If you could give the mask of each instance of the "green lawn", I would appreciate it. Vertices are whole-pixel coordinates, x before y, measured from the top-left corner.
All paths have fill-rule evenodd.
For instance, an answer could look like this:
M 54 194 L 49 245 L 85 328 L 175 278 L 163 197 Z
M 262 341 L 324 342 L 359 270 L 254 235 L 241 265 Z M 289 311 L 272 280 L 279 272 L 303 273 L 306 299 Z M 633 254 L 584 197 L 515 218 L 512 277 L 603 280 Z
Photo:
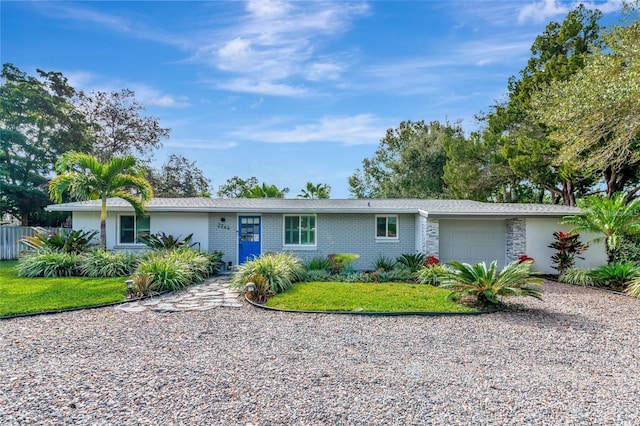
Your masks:
M 266 306 L 283 309 L 319 311 L 347 311 L 382 312 L 448 312 L 453 313 L 478 312 L 475 308 L 466 307 L 447 299 L 449 291 L 428 285 L 399 283 L 350 283 L 328 282 L 307 282 L 295 284 L 287 291 L 271 298 L 267 301 Z
M 17 277 L 15 269 L 18 261 L 0 261 L 0 316 L 49 311 L 71 308 L 92 306 L 114 302 L 120 302 L 125 300 L 126 287 L 124 282 L 126 278 L 93 278 L 77 277 L 55 278 L 25 278 Z

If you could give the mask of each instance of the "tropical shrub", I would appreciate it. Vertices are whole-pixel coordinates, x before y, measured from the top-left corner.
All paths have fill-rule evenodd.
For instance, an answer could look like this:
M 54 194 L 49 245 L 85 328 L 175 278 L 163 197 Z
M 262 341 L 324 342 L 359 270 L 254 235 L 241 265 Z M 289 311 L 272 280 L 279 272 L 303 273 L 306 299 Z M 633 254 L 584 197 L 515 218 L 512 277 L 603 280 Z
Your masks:
M 579 285 L 584 286 L 596 286 L 597 284 L 594 280 L 591 274 L 591 271 L 587 269 L 576 268 L 572 268 L 566 269 L 563 273 L 559 275 L 559 281 L 571 284 Z
M 310 259 L 304 262 L 304 268 L 308 271 L 328 271 L 332 268 L 332 263 L 327 257 L 318 256 Z
M 597 284 L 620 290 L 626 288 L 633 279 L 640 277 L 640 267 L 634 262 L 618 263 L 613 263 L 602 266 L 591 271 L 590 275 Z
M 534 262 L 534 258 L 528 256 L 528 255 L 525 254 L 518 257 L 517 260 L 519 263 L 528 262 Z
M 403 254 L 396 259 L 399 264 L 408 269 L 412 272 L 417 272 L 424 264 L 427 259 L 427 257 L 424 253 L 418 252 L 419 253 Z
M 246 296 L 257 303 L 264 304 L 268 298 L 274 295 L 265 277 L 259 274 L 255 274 L 251 282 L 252 284 L 251 288 L 248 288 L 247 290 Z
M 187 247 L 192 248 L 199 245 L 199 243 L 191 243 L 193 233 L 189 234 L 183 240 L 180 235 L 176 237 L 172 235 L 167 235 L 163 232 L 157 232 L 159 233 L 142 235 L 139 238 L 143 243 L 153 249 L 162 250 L 172 250 Z
M 138 262 L 138 258 L 134 253 L 120 252 L 111 252 L 103 250 L 94 250 L 80 256 L 79 269 L 80 274 L 90 277 L 108 277 L 129 276 L 135 271 Z
M 551 258 L 554 265 L 552 267 L 557 270 L 560 275 L 566 270 L 574 266 L 576 257 L 583 259 L 580 255 L 588 248 L 588 244 L 581 243 L 579 240 L 579 234 L 568 232 L 566 233 L 559 231 L 552 233 L 555 241 L 548 245 L 548 247 L 555 249 L 556 253 Z
M 626 293 L 634 297 L 636 297 L 640 298 L 640 277 L 635 277 L 628 282 L 628 285 L 626 289 Z
M 62 277 L 75 276 L 79 274 L 78 268 L 80 260 L 77 254 L 55 251 L 41 251 L 22 258 L 16 268 L 17 275 L 23 277 Z
M 451 290 L 455 296 L 463 296 L 468 295 L 475 296 L 480 304 L 489 305 L 500 305 L 499 296 L 528 296 L 540 299 L 542 292 L 538 285 L 544 280 L 533 276 L 531 269 L 532 263 L 514 261 L 498 271 L 497 261 L 492 261 L 489 267 L 484 262 L 473 265 L 453 261 L 449 263 L 452 270 L 443 274 L 440 280 L 440 287 Z
M 219 274 L 220 270 L 224 267 L 224 262 L 222 259 L 225 253 L 215 250 L 211 252 L 199 251 L 199 253 L 207 258 L 209 262 L 209 275 L 211 276 Z
M 441 278 L 445 273 L 450 272 L 446 265 L 436 264 L 431 266 L 426 266 L 420 269 L 417 273 L 417 281 L 422 284 L 427 284 L 435 286 L 439 286 Z
M 336 254 L 329 254 L 328 257 L 331 263 L 331 272 L 335 274 L 341 273 L 344 270 L 352 270 L 352 263 L 360 257 L 360 254 L 348 253 L 338 253 Z
M 154 277 L 158 292 L 171 291 L 177 291 L 193 283 L 194 281 L 194 275 L 189 266 L 183 263 L 179 262 L 167 255 L 157 255 L 148 259 L 141 261 L 136 271 L 136 275 L 148 274 Z
M 374 262 L 374 267 L 375 271 L 386 272 L 392 271 L 396 268 L 397 264 L 396 260 L 386 256 L 382 255 L 378 255 Z
M 621 263 L 630 262 L 636 262 L 640 263 L 640 236 L 625 236 L 620 239 L 618 247 L 614 250 L 612 254 L 612 258 L 613 262 Z
M 294 282 L 299 281 L 305 277 L 305 271 L 301 264 L 300 259 L 288 253 L 265 253 L 259 257 L 249 261 L 239 266 L 237 272 L 232 276 L 231 286 L 243 290 L 247 282 L 254 282 L 256 276 L 262 276 L 272 292 L 276 294 L 280 293 L 289 289 Z
M 93 239 L 98 233 L 97 231 L 67 230 L 60 230 L 52 233 L 42 228 L 33 228 L 35 231 L 33 236 L 25 236 L 19 241 L 24 245 L 33 250 L 38 251 L 55 251 L 78 254 L 88 251 L 95 245 Z
M 428 255 L 425 260 L 424 262 L 424 266 L 428 267 L 438 265 L 440 264 L 440 261 L 438 257 L 432 255 Z
M 133 282 L 132 296 L 137 297 L 141 297 L 150 296 L 154 295 L 158 293 L 158 285 L 153 274 L 147 273 L 141 273 L 139 274 L 134 274 L 131 278 Z

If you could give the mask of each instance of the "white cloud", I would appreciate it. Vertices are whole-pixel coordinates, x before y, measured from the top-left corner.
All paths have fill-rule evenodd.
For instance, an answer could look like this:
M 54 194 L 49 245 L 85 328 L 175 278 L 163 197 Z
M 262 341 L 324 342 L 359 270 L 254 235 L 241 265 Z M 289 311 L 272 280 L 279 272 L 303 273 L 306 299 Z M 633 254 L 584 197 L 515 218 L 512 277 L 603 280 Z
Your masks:
M 518 16 L 518 22 L 522 24 L 528 21 L 539 23 L 548 21 L 555 18 L 562 17 L 574 9 L 581 3 L 588 9 L 597 9 L 606 14 L 618 11 L 622 8 L 623 0 L 608 0 L 604 2 L 586 1 L 575 1 L 571 3 L 564 2 L 560 0 L 539 0 L 526 5 L 520 9 Z
M 223 141 L 200 139 L 176 138 L 178 139 L 172 139 L 164 143 L 165 147 L 173 148 L 188 149 L 222 150 L 231 149 L 237 146 L 239 143 L 232 141 Z
M 337 53 L 317 59 L 327 41 L 349 28 L 354 17 L 366 13 L 368 9 L 365 3 L 315 2 L 250 1 L 246 4 L 245 13 L 234 25 L 209 36 L 216 41 L 205 41 L 195 52 L 191 60 L 207 64 L 232 75 L 228 81 L 218 83 L 219 87 L 244 92 L 283 96 L 298 96 L 310 90 L 299 88 L 306 84 L 338 79 L 345 66 Z
M 336 142 L 349 145 L 377 144 L 381 136 L 385 134 L 388 127 L 382 124 L 380 119 L 371 114 L 359 114 L 354 116 L 324 117 L 314 122 L 297 125 L 289 129 L 273 129 L 274 122 L 247 128 L 229 133 L 235 139 L 242 139 L 259 142 L 274 143 L 284 143 Z M 283 127 L 283 123 L 279 123 L 279 127 Z

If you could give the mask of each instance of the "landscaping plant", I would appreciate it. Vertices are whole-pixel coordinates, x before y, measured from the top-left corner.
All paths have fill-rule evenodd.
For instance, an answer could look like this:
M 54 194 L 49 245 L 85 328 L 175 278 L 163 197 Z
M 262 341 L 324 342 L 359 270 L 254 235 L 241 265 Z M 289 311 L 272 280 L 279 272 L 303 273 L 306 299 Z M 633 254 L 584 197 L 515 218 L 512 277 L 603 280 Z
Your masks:
M 308 271 L 327 271 L 331 270 L 332 263 L 327 257 L 318 256 L 310 259 L 304 262 L 304 268 Z
M 35 232 L 33 236 L 24 236 L 19 242 L 35 251 L 57 251 L 61 252 L 79 254 L 90 250 L 95 244 L 93 240 L 98 233 L 97 231 L 67 230 L 61 230 L 54 232 L 50 232 L 42 228 L 33 228 Z
M 591 271 L 590 274 L 593 279 L 597 284 L 618 290 L 622 290 L 626 288 L 632 280 L 640 277 L 640 268 L 638 264 L 634 262 L 618 263 L 614 262 L 608 265 L 604 265 Z
M 91 277 L 109 277 L 130 276 L 136 269 L 138 261 L 138 257 L 134 253 L 108 251 L 102 250 L 94 250 L 82 255 L 79 260 L 79 270 L 81 275 Z
M 143 243 L 153 249 L 162 250 L 172 250 L 184 247 L 192 248 L 199 245 L 197 243 L 190 243 L 193 237 L 193 233 L 189 234 L 185 238 L 181 238 L 181 235 L 175 237 L 171 234 L 167 235 L 161 231 L 155 234 L 151 234 L 141 235 L 139 238 Z
M 348 253 L 338 253 L 336 254 L 329 254 L 328 257 L 331 263 L 331 272 L 335 274 L 340 273 L 344 271 L 351 272 L 352 270 L 352 263 L 356 260 L 360 258 L 360 254 Z
M 473 265 L 453 261 L 448 264 L 453 269 L 443 274 L 440 280 L 440 287 L 451 290 L 453 294 L 461 296 L 468 295 L 475 296 L 480 304 L 487 305 L 500 305 L 499 296 L 528 296 L 540 299 L 542 292 L 538 285 L 544 280 L 532 275 L 531 262 L 520 263 L 516 261 L 509 264 L 499 271 L 496 260 L 490 263 L 489 268 L 484 262 Z
M 419 252 L 417 253 L 407 254 L 403 254 L 397 258 L 397 262 L 401 265 L 406 268 L 413 273 L 417 272 L 424 264 L 428 257 L 423 253 Z
M 547 246 L 556 250 L 556 253 L 551 258 L 554 265 L 552 267 L 557 270 L 560 275 L 566 270 L 574 266 L 576 257 L 583 259 L 580 255 L 588 248 L 588 244 L 581 243 L 579 240 L 579 234 L 568 232 L 557 231 L 553 233 L 555 241 Z
M 576 267 L 567 269 L 559 275 L 559 281 L 571 284 L 579 285 L 584 286 L 596 286 L 597 284 L 594 280 L 591 274 L 591 271 L 587 269 L 578 268 L 574 268 Z
M 628 282 L 628 285 L 626 289 L 626 293 L 634 297 L 636 297 L 640 298 L 640 277 L 636 277 L 632 279 L 632 280 Z
M 384 272 L 388 272 L 393 270 L 396 268 L 397 264 L 396 260 L 386 256 L 382 255 L 378 255 L 374 263 L 374 267 L 375 271 Z
M 158 293 L 158 285 L 156 281 L 154 276 L 150 273 L 141 273 L 137 274 L 134 274 L 131 278 L 133 282 L 132 296 L 137 297 L 143 297 L 150 296 L 154 295 Z
M 256 276 L 261 276 L 274 294 L 280 293 L 290 288 L 293 282 L 299 281 L 304 278 L 305 272 L 301 264 L 300 259 L 288 253 L 265 253 L 258 257 L 239 266 L 237 272 L 232 276 L 231 286 L 243 290 L 247 282 L 254 282 Z
M 435 264 L 430 266 L 426 266 L 420 269 L 417 273 L 417 281 L 422 284 L 426 284 L 435 286 L 439 286 L 442 276 L 448 272 L 450 272 L 446 265 Z
M 78 255 L 71 253 L 52 251 L 44 251 L 42 252 L 37 252 L 22 258 L 16 268 L 17 275 L 21 277 L 67 277 L 79 275 L 79 267 L 80 259 Z

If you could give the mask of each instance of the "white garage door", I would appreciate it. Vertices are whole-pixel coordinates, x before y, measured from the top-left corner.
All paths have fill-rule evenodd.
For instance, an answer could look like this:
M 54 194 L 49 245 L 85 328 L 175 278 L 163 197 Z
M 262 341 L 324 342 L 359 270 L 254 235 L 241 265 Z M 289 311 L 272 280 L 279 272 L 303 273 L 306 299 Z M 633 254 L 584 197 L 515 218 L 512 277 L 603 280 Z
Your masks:
M 483 262 L 489 263 L 494 260 L 498 260 L 498 266 L 503 267 L 505 263 L 506 251 L 506 225 L 504 220 L 465 220 L 439 220 L 439 251 L 441 262 L 448 262 L 454 260 L 459 262 L 472 264 Z

